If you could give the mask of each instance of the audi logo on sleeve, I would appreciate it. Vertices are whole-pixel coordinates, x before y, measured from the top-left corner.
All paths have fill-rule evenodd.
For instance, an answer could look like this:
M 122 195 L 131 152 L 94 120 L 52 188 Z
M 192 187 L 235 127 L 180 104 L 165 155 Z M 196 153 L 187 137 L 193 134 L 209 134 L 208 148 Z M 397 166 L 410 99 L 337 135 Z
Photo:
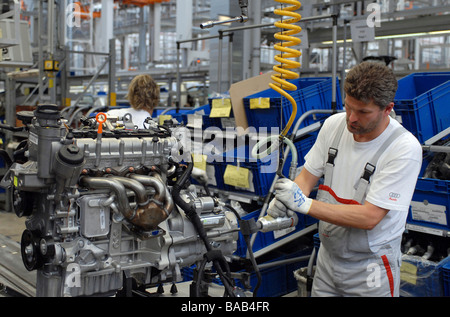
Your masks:
M 396 201 L 397 201 L 398 198 L 400 198 L 400 194 L 398 193 L 390 192 L 389 195 L 389 200 Z

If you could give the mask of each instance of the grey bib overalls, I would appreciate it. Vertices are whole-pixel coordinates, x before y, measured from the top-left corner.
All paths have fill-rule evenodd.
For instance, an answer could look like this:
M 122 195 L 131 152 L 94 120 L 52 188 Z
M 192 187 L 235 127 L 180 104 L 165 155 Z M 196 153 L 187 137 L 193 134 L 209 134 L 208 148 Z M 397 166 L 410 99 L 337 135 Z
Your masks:
M 321 242 L 318 255 L 316 271 L 313 283 L 312 296 L 399 296 L 400 268 L 401 261 L 400 240 L 392 241 L 374 252 L 369 247 L 368 230 L 339 226 L 323 221 L 319 221 L 319 234 Z M 337 196 L 331 187 L 334 167 L 334 159 L 338 153 L 338 147 L 346 122 L 345 117 L 329 149 L 329 154 L 324 173 L 324 184 L 319 186 L 317 200 L 332 204 L 364 204 L 370 179 L 375 170 L 376 163 L 379 157 L 395 138 L 407 130 L 401 127 L 395 130 L 377 152 L 374 158 L 368 162 L 356 187 L 355 196 L 351 199 L 343 199 Z

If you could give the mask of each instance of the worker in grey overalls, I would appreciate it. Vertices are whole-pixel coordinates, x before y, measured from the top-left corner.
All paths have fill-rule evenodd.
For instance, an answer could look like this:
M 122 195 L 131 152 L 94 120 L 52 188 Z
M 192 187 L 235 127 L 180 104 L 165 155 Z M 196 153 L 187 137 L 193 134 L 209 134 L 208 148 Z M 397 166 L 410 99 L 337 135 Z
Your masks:
M 334 114 L 324 122 L 315 144 L 305 158 L 305 166 L 294 181 L 282 177 L 275 185 L 275 198 L 269 203 L 268 214 L 277 217 L 293 211 L 305 214 L 319 219 L 319 234 L 321 242 L 313 284 L 312 296 L 399 296 L 401 255 L 400 244 L 405 225 L 410 203 L 422 162 L 422 152 L 421 145 L 414 136 L 403 128 L 399 122 L 390 116 L 397 87 L 397 81 L 391 70 L 384 65 L 373 62 L 364 62 L 354 67 L 348 74 L 345 81 L 345 113 Z M 318 189 L 316 200 L 307 197 L 323 176 L 323 182 Z

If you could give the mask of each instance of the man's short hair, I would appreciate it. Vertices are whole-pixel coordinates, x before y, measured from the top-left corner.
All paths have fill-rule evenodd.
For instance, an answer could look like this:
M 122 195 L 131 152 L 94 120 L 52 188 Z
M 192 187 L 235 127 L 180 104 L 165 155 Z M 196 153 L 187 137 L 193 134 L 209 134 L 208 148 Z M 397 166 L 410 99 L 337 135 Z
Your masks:
M 382 109 L 386 108 L 390 103 L 394 101 L 395 96 L 398 86 L 397 80 L 393 72 L 389 67 L 377 62 L 371 62 L 363 62 L 352 68 L 346 76 L 344 86 L 345 93 L 350 96 L 365 103 L 373 102 Z

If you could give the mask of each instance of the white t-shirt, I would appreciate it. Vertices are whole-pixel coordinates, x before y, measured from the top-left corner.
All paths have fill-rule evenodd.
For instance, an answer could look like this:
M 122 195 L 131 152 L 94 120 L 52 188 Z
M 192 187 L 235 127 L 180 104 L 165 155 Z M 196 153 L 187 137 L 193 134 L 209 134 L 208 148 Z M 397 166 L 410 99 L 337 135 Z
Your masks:
M 369 185 L 366 200 L 375 205 L 390 210 L 377 226 L 368 232 L 370 246 L 383 244 L 399 236 L 403 233 L 410 204 L 422 163 L 422 149 L 420 143 L 411 133 L 407 132 L 398 137 L 384 152 L 379 159 Z M 338 153 L 336 158 L 331 187 L 338 197 L 346 199 L 353 199 L 355 192 L 355 186 L 362 174 L 366 164 L 373 156 L 400 123 L 390 117 L 390 123 L 383 133 L 373 140 L 366 142 L 356 142 L 352 134 L 345 128 L 338 147 Z M 305 157 L 306 162 L 304 166 L 309 172 L 318 177 L 323 176 L 325 163 L 328 158 L 328 150 L 332 143 L 340 122 L 345 119 L 346 113 L 338 113 L 327 119 L 320 131 L 315 144 Z
M 144 129 L 144 122 L 147 117 L 151 117 L 151 116 L 148 111 L 144 110 L 137 110 L 131 107 L 129 108 L 114 109 L 107 112 L 107 115 L 113 117 L 122 117 L 127 113 L 131 114 L 132 118 L 132 122 L 133 122 L 136 127 L 137 125 L 139 129 Z

